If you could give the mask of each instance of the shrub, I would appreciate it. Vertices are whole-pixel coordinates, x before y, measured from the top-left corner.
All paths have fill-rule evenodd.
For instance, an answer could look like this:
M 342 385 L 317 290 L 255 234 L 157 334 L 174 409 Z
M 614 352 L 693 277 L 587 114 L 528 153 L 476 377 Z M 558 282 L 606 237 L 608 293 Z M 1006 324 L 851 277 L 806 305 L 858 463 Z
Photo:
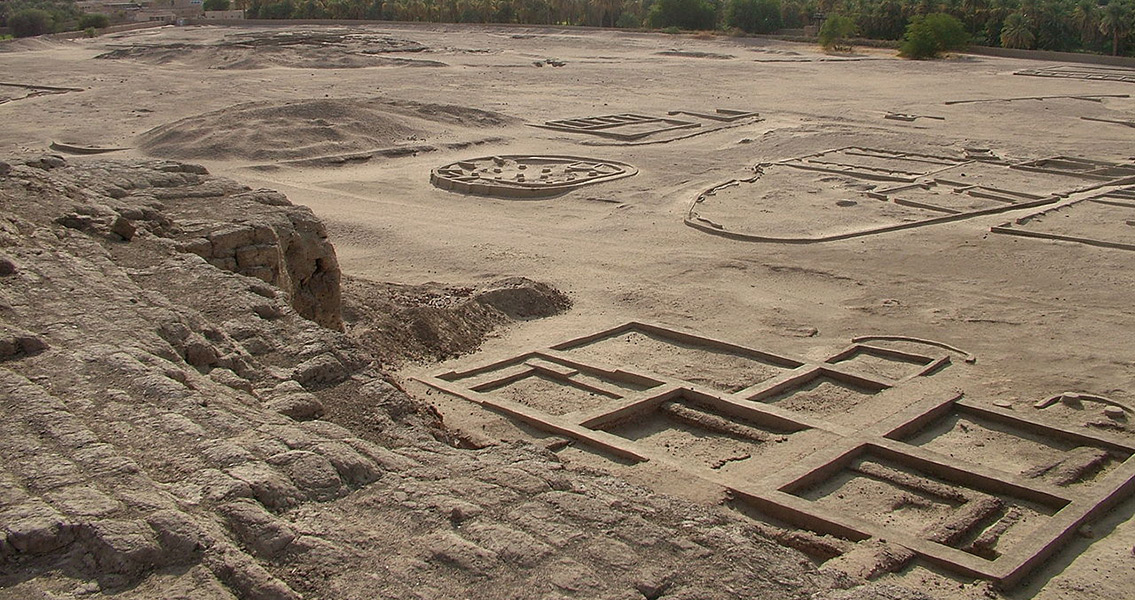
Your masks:
M 204 0 L 203 6 L 203 10 L 208 11 L 226 11 L 230 9 L 231 4 L 230 0 Z
M 835 14 L 830 16 L 825 20 L 818 33 L 818 41 L 825 50 L 848 51 L 852 50 L 851 38 L 856 35 L 856 25 L 850 18 L 842 15 Z
M 677 27 L 681 29 L 696 30 L 714 29 L 715 20 L 715 7 L 706 0 L 659 0 L 650 8 L 649 21 L 652 27 L 659 28 Z
M 641 21 L 633 14 L 629 12 L 622 12 L 616 22 L 615 27 L 623 29 L 632 29 L 641 27 L 642 25 Z
M 276 2 L 260 6 L 259 18 L 266 19 L 286 19 L 290 18 L 296 8 L 291 0 L 283 0 Z
M 103 29 L 109 26 L 109 16 L 102 14 L 93 13 L 91 14 L 85 14 L 80 17 L 78 24 L 80 29 Z
M 899 52 L 901 56 L 914 59 L 924 59 L 935 58 L 944 52 L 964 48 L 970 39 L 962 23 L 950 14 L 935 13 L 924 16 L 915 16 L 908 26 Z
M 781 9 L 780 0 L 732 0 L 728 6 L 725 19 L 727 26 L 738 28 L 749 33 L 770 33 L 781 28 Z
M 54 24 L 51 14 L 46 11 L 38 9 L 25 9 L 12 14 L 7 21 L 15 37 L 27 37 L 41 35 L 51 32 Z

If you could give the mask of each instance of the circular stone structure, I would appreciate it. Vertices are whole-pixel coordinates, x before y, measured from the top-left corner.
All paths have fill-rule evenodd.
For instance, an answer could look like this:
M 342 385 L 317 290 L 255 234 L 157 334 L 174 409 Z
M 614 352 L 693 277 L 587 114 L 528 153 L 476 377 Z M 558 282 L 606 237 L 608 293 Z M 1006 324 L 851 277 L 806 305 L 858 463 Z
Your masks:
M 463 160 L 436 168 L 431 173 L 431 183 L 442 189 L 470 194 L 508 198 L 543 198 L 561 194 L 581 186 L 604 182 L 631 176 L 637 174 L 637 168 L 627 164 L 614 161 L 568 156 L 544 156 L 500 155 Z

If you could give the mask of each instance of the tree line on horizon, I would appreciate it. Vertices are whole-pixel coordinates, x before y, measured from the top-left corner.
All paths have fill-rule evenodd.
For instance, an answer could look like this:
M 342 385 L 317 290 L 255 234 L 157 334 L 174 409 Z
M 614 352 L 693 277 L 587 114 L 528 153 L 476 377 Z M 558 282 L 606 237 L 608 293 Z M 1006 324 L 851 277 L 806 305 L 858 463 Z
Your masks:
M 206 0 L 206 9 L 223 10 L 231 7 L 245 10 L 247 19 L 337 19 L 468 23 L 500 23 L 660 29 L 673 32 L 681 30 L 715 30 L 759 34 L 821 25 L 830 17 L 837 17 L 853 37 L 893 41 L 903 40 L 909 27 L 932 15 L 947 15 L 961 23 L 971 44 L 998 47 L 1135 56 L 1135 0 Z M 32 16 L 35 20 L 33 35 L 74 28 L 82 17 L 71 0 L 8 0 L 0 3 L 0 25 L 16 29 Z
M 822 24 L 828 16 L 838 15 L 852 21 L 857 38 L 900 41 L 913 21 L 938 13 L 956 18 L 963 26 L 971 43 L 984 46 L 1122 55 L 1135 55 L 1135 0 L 235 0 L 234 7 L 245 9 L 247 18 L 280 19 L 349 19 L 467 23 L 501 23 L 693 30 L 722 30 L 758 34 Z

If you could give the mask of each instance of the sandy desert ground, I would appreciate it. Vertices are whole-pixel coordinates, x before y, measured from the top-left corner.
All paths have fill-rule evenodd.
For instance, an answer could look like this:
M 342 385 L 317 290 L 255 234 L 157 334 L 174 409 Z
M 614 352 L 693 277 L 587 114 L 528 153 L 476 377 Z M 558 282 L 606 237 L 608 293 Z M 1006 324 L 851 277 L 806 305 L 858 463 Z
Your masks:
M 782 472 L 820 464 L 817 454 L 866 435 L 957 461 L 961 475 L 881 451 L 782 493 L 793 501 L 948 548 L 942 555 L 1028 561 L 1029 546 L 1072 508 L 1088 511 L 1056 554 L 1004 591 L 921 555 L 883 577 L 943 598 L 1127 598 L 1135 581 L 1135 500 L 1088 515 L 1096 500 L 1127 498 L 1135 472 L 1135 413 L 1087 398 L 1067 398 L 1042 409 L 1035 402 L 1073 391 L 1135 407 L 1135 128 L 1135 85 L 1119 80 L 1020 76 L 1014 72 L 1059 64 L 968 55 L 927 62 L 903 61 L 884 49 L 828 57 L 813 46 L 771 40 L 566 29 L 382 24 L 363 27 L 165 27 L 70 41 L 17 41 L 0 45 L 0 155 L 38 157 L 52 145 L 123 148 L 100 158 L 154 157 L 190 161 L 251 186 L 278 189 L 325 221 L 345 276 L 369 281 L 473 286 L 516 275 L 551 284 L 572 298 L 570 311 L 498 330 L 477 351 L 446 362 L 413 361 L 390 365 L 409 392 L 437 406 L 448 424 L 483 442 L 546 438 L 565 460 L 781 528 L 791 519 L 746 501 L 746 490 L 765 495 Z M 634 175 L 569 189 L 547 198 L 480 197 L 431 185 L 431 170 L 459 163 L 492 182 L 494 164 L 515 182 L 517 163 L 476 159 L 507 156 L 573 156 L 550 169 L 553 178 L 614 160 Z M 694 334 L 792 359 L 773 367 L 743 351 L 646 329 L 627 332 L 504 367 L 528 369 L 510 381 L 442 382 L 500 402 L 495 412 L 438 389 L 436 375 L 480 367 L 633 321 Z M 953 537 L 937 539 L 933 524 L 959 511 L 925 486 L 969 490 L 996 505 Z M 655 133 L 666 121 L 638 119 L 621 138 L 532 125 L 616 114 L 650 115 L 697 126 Z M 879 425 L 962 393 L 965 406 L 907 433 L 886 435 Z M 874 345 L 909 354 L 867 353 L 858 364 L 825 362 L 860 336 L 910 336 L 951 346 L 885 341 Z M 652 398 L 660 386 L 686 389 L 631 415 L 596 418 L 610 402 Z M 1095 244 L 991 232 L 1007 222 L 1011 229 L 1093 240 Z M 835 374 L 796 381 L 788 371 L 838 363 Z M 896 468 L 921 472 L 921 488 L 878 473 Z M 932 375 L 910 377 L 924 357 L 950 362 Z M 603 440 L 652 459 L 645 462 L 617 458 Z M 871 234 L 843 236 L 950 216 L 951 220 Z M 1103 162 L 1047 161 L 1030 170 L 1009 166 L 1060 156 Z M 530 421 L 543 415 L 570 445 Z M 653 379 L 632 385 L 616 368 Z M 915 120 L 887 119 L 888 112 L 920 116 Z

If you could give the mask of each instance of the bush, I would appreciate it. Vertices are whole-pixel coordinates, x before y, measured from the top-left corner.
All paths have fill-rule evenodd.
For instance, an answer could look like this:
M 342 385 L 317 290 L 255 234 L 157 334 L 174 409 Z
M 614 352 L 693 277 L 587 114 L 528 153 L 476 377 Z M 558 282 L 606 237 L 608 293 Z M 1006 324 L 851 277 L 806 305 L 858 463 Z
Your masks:
M 640 28 L 642 25 L 641 21 L 633 14 L 629 12 L 622 12 L 616 22 L 615 27 L 623 29 L 631 29 Z
M 842 15 L 835 14 L 830 16 L 825 20 L 818 33 L 818 41 L 825 50 L 848 51 L 852 50 L 851 38 L 856 35 L 856 25 L 850 18 Z
M 901 56 L 914 59 L 925 59 L 934 58 L 947 51 L 964 48 L 969 41 L 969 37 L 962 23 L 953 16 L 941 13 L 934 13 L 923 16 L 915 16 L 908 26 L 899 52 Z
M 714 28 L 715 20 L 715 7 L 706 0 L 658 0 L 651 8 L 649 16 L 650 25 L 655 28 L 666 28 L 673 27 L 690 30 L 705 30 Z
M 80 17 L 78 24 L 80 29 L 86 30 L 89 29 L 103 29 L 109 26 L 109 16 L 102 14 L 85 14 Z
M 285 0 L 260 6 L 259 18 L 266 19 L 286 19 L 290 18 L 296 8 L 291 0 Z
M 46 11 L 38 9 L 25 9 L 12 14 L 7 21 L 15 37 L 28 37 L 46 34 L 52 31 L 54 23 L 51 14 Z
M 727 26 L 738 28 L 749 33 L 770 33 L 781 28 L 781 9 L 780 0 L 732 0 L 728 6 L 725 19 Z
M 231 4 L 230 0 L 204 0 L 203 6 L 203 10 L 208 11 L 226 11 L 230 9 Z

